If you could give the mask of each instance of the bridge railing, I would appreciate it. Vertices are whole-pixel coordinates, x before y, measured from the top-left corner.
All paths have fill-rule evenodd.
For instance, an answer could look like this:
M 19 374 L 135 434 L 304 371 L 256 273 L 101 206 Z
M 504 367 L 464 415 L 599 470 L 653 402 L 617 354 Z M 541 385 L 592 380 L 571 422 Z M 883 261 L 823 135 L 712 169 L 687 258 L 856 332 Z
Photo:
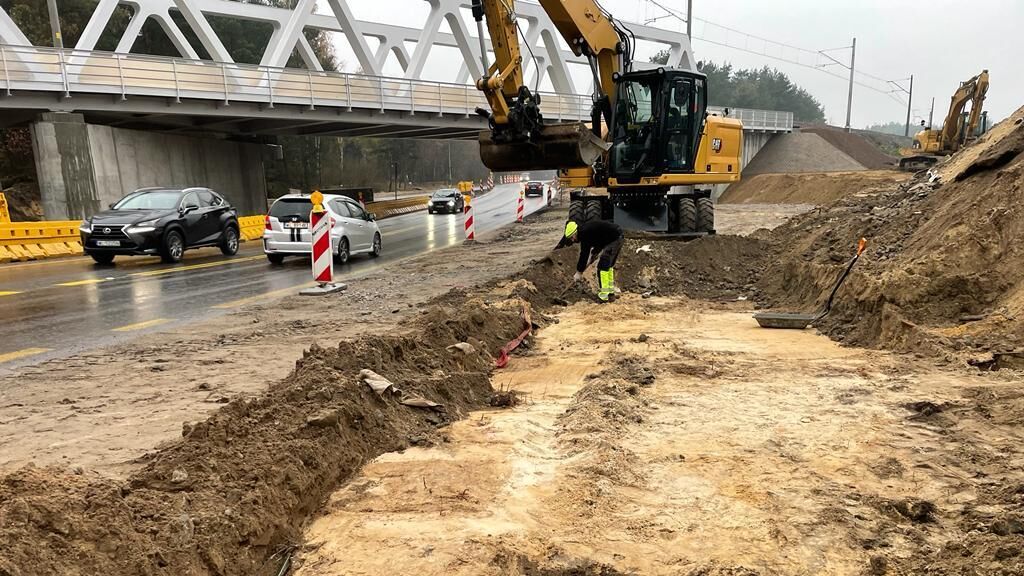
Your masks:
M 793 113 L 782 111 L 735 108 L 729 108 L 728 117 L 739 119 L 743 124 L 745 130 L 783 131 L 793 131 Z M 709 111 L 724 115 L 725 107 L 709 107 Z
M 50 91 L 72 98 L 75 93 L 106 93 L 125 99 L 134 96 L 158 96 L 180 101 L 184 99 L 216 100 L 228 104 L 234 101 L 255 102 L 269 105 L 290 104 L 315 108 L 320 106 L 445 115 L 473 115 L 477 107 L 487 108 L 486 99 L 475 87 L 461 84 L 321 71 L 93 51 L 63 50 L 41 47 L 0 45 L 0 90 L 7 94 L 17 91 Z M 591 100 L 589 96 L 541 92 L 541 108 L 547 119 L 584 120 L 590 117 Z

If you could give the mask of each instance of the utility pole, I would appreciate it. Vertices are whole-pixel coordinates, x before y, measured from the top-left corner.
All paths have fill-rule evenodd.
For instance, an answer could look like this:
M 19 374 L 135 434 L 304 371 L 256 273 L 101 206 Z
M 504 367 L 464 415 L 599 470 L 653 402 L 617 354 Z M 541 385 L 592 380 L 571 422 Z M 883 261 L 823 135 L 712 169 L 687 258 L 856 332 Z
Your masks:
M 906 121 L 905 128 L 905 137 L 909 137 L 909 129 L 911 113 L 911 108 L 913 93 L 913 80 L 914 78 L 912 74 L 910 77 L 910 82 L 908 94 L 908 100 Z
M 856 44 L 856 38 L 853 38 L 851 55 L 849 84 L 847 112 L 845 128 L 847 132 L 851 132 L 851 116 L 855 66 Z
M 928 128 L 931 129 L 933 125 L 933 115 L 934 111 L 935 99 L 936 98 L 932 97 L 928 123 Z
M 448 143 L 448 185 L 452 185 L 452 172 L 451 149 L 451 141 L 449 138 Z
M 688 0 L 687 5 L 686 33 L 688 41 L 692 39 L 693 4 L 693 0 Z
M 56 0 L 47 0 L 47 6 L 49 14 L 49 19 L 53 37 L 53 47 L 59 49 L 63 49 L 63 44 L 61 35 L 59 17 L 56 2 Z

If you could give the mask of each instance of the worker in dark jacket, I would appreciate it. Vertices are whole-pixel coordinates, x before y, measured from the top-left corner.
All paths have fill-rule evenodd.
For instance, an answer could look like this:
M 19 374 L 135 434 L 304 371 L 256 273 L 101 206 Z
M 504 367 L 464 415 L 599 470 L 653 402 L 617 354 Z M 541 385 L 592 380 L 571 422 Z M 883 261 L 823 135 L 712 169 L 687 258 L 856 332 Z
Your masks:
M 602 301 L 608 301 L 617 292 L 614 279 L 614 266 L 624 240 L 622 229 L 612 222 L 603 220 L 593 220 L 580 225 L 573 221 L 568 221 L 565 228 L 564 237 L 558 246 L 565 246 L 578 241 L 580 245 L 580 253 L 573 281 L 580 281 L 583 273 L 594 259 L 598 259 L 598 298 Z

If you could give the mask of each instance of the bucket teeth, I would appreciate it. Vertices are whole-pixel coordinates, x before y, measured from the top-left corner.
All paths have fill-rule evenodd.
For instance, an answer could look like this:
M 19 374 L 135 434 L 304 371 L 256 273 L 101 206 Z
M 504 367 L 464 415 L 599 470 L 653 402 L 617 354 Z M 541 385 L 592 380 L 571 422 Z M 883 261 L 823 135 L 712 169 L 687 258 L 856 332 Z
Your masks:
M 493 171 L 510 171 L 553 170 L 565 168 L 579 168 L 591 166 L 607 149 L 609 145 L 595 136 L 584 123 L 546 124 L 542 133 L 530 140 L 503 142 L 494 140 L 490 131 L 482 131 L 479 138 L 480 156 L 483 164 Z

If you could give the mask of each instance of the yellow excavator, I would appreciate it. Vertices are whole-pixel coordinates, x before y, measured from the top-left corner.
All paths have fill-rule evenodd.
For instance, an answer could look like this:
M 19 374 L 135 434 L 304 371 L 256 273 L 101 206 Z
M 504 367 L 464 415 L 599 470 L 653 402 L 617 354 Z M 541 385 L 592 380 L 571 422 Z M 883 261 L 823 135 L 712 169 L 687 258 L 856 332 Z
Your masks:
M 493 171 L 559 170 L 561 184 L 574 189 L 571 193 L 570 218 L 580 223 L 592 219 L 612 219 L 627 229 L 662 232 L 684 236 L 714 233 L 714 207 L 709 186 L 737 182 L 741 177 L 742 125 L 740 120 L 707 114 L 707 77 L 699 72 L 661 67 L 643 70 L 633 70 L 634 39 L 629 30 L 592 0 L 538 0 L 572 51 L 588 60 L 595 84 L 590 122 L 549 123 L 542 117 L 540 96 L 525 85 L 514 0 L 472 0 L 471 9 L 477 24 L 485 73 L 476 84 L 485 95 L 491 110 L 477 109 L 477 113 L 487 118 L 489 127 L 479 138 L 482 162 Z M 488 66 L 482 23 L 485 19 L 496 61 Z
M 942 128 L 938 130 L 928 127 L 915 134 L 912 148 L 901 149 L 900 170 L 909 171 L 917 171 L 929 168 L 938 162 L 939 157 L 953 154 L 975 137 L 982 117 L 983 105 L 989 85 L 989 71 L 984 69 L 981 73 L 962 83 L 952 96 L 951 103 Z M 964 109 L 969 102 L 971 106 L 970 113 L 964 119 Z

